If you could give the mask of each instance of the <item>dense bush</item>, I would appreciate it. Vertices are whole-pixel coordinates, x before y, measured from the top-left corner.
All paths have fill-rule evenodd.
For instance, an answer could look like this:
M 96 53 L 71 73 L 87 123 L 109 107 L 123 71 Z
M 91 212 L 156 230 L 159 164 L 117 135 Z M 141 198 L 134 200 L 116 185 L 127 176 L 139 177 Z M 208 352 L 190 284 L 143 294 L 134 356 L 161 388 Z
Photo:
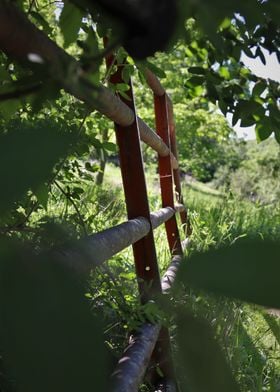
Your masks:
M 219 168 L 215 175 L 214 185 L 228 191 L 231 191 L 241 199 L 246 199 L 263 204 L 275 203 L 279 200 L 280 192 L 280 150 L 279 146 L 272 138 L 258 145 L 255 141 L 250 141 L 242 145 L 242 149 L 239 148 L 239 161 L 236 167 L 231 166 L 229 158 L 227 163 Z

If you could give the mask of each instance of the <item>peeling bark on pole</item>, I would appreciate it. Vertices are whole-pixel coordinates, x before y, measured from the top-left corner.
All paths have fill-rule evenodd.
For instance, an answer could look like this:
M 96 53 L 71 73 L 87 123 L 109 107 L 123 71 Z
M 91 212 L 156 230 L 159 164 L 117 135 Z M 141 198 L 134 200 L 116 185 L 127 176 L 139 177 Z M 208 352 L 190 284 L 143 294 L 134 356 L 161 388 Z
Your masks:
M 150 146 L 156 151 L 158 152 L 160 156 L 169 156 L 170 152 L 169 148 L 167 146 L 159 136 L 153 131 L 151 129 L 142 119 L 138 117 L 138 122 L 141 140 Z
M 163 335 L 168 331 L 162 330 L 160 325 L 143 324 L 136 335 L 132 336 L 129 344 L 112 375 L 112 392 L 137 392 L 139 385 L 142 381 L 149 363 L 150 357 L 156 345 L 159 335 Z M 162 290 L 163 294 L 168 294 L 175 279 L 177 271 L 182 260 L 181 256 L 178 255 L 173 257 L 169 267 L 161 280 Z M 176 384 L 171 380 L 167 380 L 163 379 L 158 386 L 158 391 L 168 391 L 173 392 L 177 391 Z
M 175 214 L 175 210 L 174 209 L 170 207 L 165 207 L 167 208 L 163 208 L 156 212 L 152 212 L 150 215 L 152 225 L 153 230 L 168 220 Z
M 116 368 L 116 369 L 112 375 L 112 392 L 137 392 L 139 384 L 140 384 L 143 378 L 158 337 L 161 327 L 158 325 L 148 324 L 144 324 L 135 335 L 131 337 L 129 345 L 125 351 Z
M 173 284 L 175 280 L 178 269 L 180 264 L 182 260 L 182 256 L 181 255 L 177 255 L 173 257 L 171 262 L 161 281 L 163 293 L 166 294 L 170 291 L 171 287 Z
M 85 274 L 89 273 L 91 269 L 98 266 L 127 247 L 138 241 L 149 233 L 151 228 L 148 220 L 142 217 L 139 217 L 114 227 L 88 237 L 81 240 L 73 246 L 55 251 L 54 254 L 57 261 L 79 274 Z
M 151 228 L 150 224 L 147 219 L 143 217 L 139 217 L 87 237 L 75 243 L 53 252 L 57 261 L 79 274 L 87 274 L 94 268 L 102 264 L 102 263 L 129 246 L 140 240 L 148 234 Z M 155 229 L 172 217 L 175 213 L 174 209 L 167 207 L 151 213 L 150 217 L 153 231 Z

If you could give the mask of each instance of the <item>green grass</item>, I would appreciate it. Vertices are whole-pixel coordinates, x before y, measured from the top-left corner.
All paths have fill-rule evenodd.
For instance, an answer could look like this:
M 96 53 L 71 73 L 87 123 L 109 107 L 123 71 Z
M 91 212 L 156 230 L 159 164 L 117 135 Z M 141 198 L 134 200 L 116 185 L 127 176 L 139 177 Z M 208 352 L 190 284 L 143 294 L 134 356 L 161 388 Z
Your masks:
M 263 391 L 280 392 L 280 318 L 270 315 L 266 311 L 255 306 L 212 296 L 190 290 L 187 297 L 187 302 L 192 311 L 207 318 L 215 329 L 217 337 L 233 370 L 235 376 L 239 384 L 241 392 L 256 392 Z M 193 230 L 191 247 L 189 253 L 206 250 L 212 247 L 216 248 L 221 246 L 230 245 L 244 237 L 253 238 L 270 238 L 280 240 L 280 203 L 268 206 L 263 206 L 247 201 L 236 200 L 232 195 L 213 194 L 205 185 L 192 186 L 184 184 L 184 197 L 189 210 L 189 214 Z
M 210 322 L 238 381 L 241 392 L 280 391 L 279 346 L 280 327 L 279 320 L 254 306 L 215 297 L 187 289 L 186 301 L 185 305 L 195 313 L 207 318 Z M 189 210 L 189 214 L 193 230 L 191 246 L 188 253 L 206 250 L 211 247 L 218 247 L 231 244 L 245 237 L 271 238 L 280 239 L 280 205 L 262 206 L 246 201 L 237 200 L 231 195 L 226 195 L 198 182 L 193 182 L 189 184 L 183 184 L 184 198 Z M 105 337 L 109 350 L 118 359 L 127 343 L 127 332 L 136 327 L 146 319 L 157 317 L 156 313 L 145 307 L 139 305 L 137 285 L 132 252 L 130 247 L 114 257 L 93 276 L 88 295 L 92 300 L 93 308 L 102 306 L 106 324 Z M 94 192 L 88 190 L 95 216 L 94 221 L 91 225 L 97 231 L 126 220 L 123 194 L 119 167 L 110 164 L 106 167 L 105 184 Z M 159 183 L 155 167 L 150 167 L 146 178 L 151 211 L 155 211 L 161 207 Z M 160 268 L 162 273 L 170 261 L 164 225 L 153 232 L 154 234 Z

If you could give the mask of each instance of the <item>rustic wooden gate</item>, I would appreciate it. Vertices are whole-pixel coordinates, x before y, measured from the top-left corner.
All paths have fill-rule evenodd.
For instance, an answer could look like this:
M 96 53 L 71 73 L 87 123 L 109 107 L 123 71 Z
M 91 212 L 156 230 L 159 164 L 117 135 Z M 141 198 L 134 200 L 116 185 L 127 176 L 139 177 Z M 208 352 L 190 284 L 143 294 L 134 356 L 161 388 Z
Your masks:
M 111 90 L 103 86 L 97 88 L 90 83 L 78 61 L 59 47 L 32 23 L 11 2 L 1 2 L 0 20 L 6 28 L 0 30 L 0 47 L 5 54 L 26 66 L 29 53 L 35 53 L 49 67 L 53 80 L 67 92 L 85 103 L 90 111 L 95 109 L 113 121 L 115 125 L 127 209 L 128 221 L 119 225 L 81 240 L 77 246 L 60 251 L 57 257 L 69 267 L 80 272 L 86 273 L 130 245 L 133 247 L 136 274 L 138 279 L 140 299 L 143 304 L 152 300 L 160 294 L 168 292 L 174 280 L 178 266 L 182 258 L 184 248 L 188 242 L 190 231 L 181 191 L 180 178 L 172 104 L 170 99 L 159 81 L 151 71 L 146 70 L 145 75 L 148 84 L 154 95 L 156 133 L 136 114 L 131 83 L 128 93 L 130 100 L 116 96 Z M 136 392 L 150 362 L 161 369 L 160 375 L 155 372 L 151 376 L 155 391 L 178 391 L 172 361 L 168 329 L 146 322 L 131 339 L 130 343 L 112 376 L 114 392 Z M 157 152 L 158 158 L 162 203 L 162 209 L 156 212 L 150 212 L 143 166 L 140 139 Z M 171 256 L 171 263 L 162 278 L 159 273 L 153 231 L 164 222 Z M 180 237 L 175 213 L 180 212 L 181 220 L 185 232 L 183 242 Z M 122 66 L 118 66 L 116 73 L 111 78 L 112 83 L 122 83 Z M 71 69 L 71 73 L 74 77 L 65 77 L 65 69 Z M 112 55 L 107 58 L 108 66 L 114 60 Z
M 132 243 L 136 273 L 138 280 L 140 299 L 143 304 L 153 299 L 159 294 L 168 292 L 174 279 L 190 234 L 190 229 L 181 189 L 172 102 L 158 79 L 150 70 L 145 69 L 145 77 L 148 85 L 153 92 L 156 129 L 156 133 L 141 119 L 137 115 L 134 102 L 133 90 L 131 80 L 129 82 L 128 99 L 121 96 L 121 101 L 130 109 L 129 116 L 123 111 L 123 121 L 125 125 L 115 122 L 115 130 L 119 152 L 121 172 L 129 222 L 138 221 L 136 232 L 142 231 L 142 238 Z M 169 333 L 167 328 L 147 323 L 143 325 L 131 339 L 130 343 L 113 374 L 113 392 L 136 391 L 150 362 L 156 367 L 160 368 L 160 375 L 155 371 L 149 374 L 156 391 L 177 391 L 176 380 L 172 360 Z M 154 213 L 150 213 L 141 148 L 141 140 L 157 152 L 162 204 L 162 209 Z M 153 230 L 164 222 L 171 256 L 171 264 L 161 279 L 159 272 Z M 122 74 L 124 65 L 120 65 L 110 79 L 112 84 L 123 83 Z M 181 241 L 176 218 L 176 212 L 180 213 L 185 239 Z M 109 69 L 115 61 L 114 55 L 109 55 L 105 61 Z

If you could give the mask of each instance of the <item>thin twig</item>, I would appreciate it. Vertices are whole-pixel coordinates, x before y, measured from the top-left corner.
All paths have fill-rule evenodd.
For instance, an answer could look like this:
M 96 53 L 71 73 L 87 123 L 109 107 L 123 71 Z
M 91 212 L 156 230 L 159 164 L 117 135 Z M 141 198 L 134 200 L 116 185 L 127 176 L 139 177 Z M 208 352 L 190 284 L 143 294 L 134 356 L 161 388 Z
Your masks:
M 61 187 L 57 181 L 54 181 L 54 183 L 61 192 L 72 205 L 74 208 L 77 214 L 80 221 L 80 223 L 83 229 L 85 236 L 89 235 L 88 234 L 86 228 L 85 222 L 84 222 L 79 210 L 76 204 L 71 196 Z

